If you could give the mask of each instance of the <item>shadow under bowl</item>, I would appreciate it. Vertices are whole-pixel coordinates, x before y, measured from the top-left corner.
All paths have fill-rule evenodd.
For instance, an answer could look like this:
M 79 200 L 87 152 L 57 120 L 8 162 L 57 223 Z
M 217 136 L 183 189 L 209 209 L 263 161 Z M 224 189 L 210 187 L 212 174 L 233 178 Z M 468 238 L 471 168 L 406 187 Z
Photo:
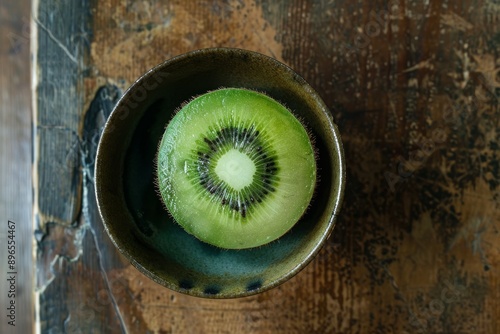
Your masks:
M 332 231 L 342 202 L 345 179 L 344 157 L 340 136 L 329 111 L 317 93 L 298 75 L 288 67 L 274 59 L 254 52 L 239 49 L 216 48 L 198 50 L 170 59 L 147 72 L 128 89 L 118 103 L 107 121 L 98 148 L 95 175 L 97 201 L 105 229 L 116 247 L 137 269 L 156 282 L 175 291 L 206 298 L 234 298 L 258 293 L 279 285 L 296 274 L 310 262 Z M 239 250 L 221 249 L 202 242 L 185 232 L 164 209 L 155 186 L 155 159 L 157 149 L 167 123 L 182 103 L 196 96 L 222 87 L 235 87 L 251 89 L 262 92 L 284 104 L 307 126 L 315 140 L 319 181 L 313 200 L 307 212 L 295 226 L 282 237 L 261 247 Z

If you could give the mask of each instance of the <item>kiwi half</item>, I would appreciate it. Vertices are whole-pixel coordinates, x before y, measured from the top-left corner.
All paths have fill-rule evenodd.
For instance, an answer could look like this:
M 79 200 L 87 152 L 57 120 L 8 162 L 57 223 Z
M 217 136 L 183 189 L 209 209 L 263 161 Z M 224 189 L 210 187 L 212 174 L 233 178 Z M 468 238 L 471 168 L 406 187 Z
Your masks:
M 288 109 L 273 99 L 261 93 L 245 89 L 230 88 L 216 90 L 197 97 L 182 107 L 168 124 L 160 144 L 157 157 L 158 188 L 165 206 L 176 221 L 188 232 L 204 242 L 226 249 L 241 249 L 259 246 L 275 240 L 287 232 L 304 214 L 312 198 L 316 181 L 316 164 L 313 146 L 306 130 Z

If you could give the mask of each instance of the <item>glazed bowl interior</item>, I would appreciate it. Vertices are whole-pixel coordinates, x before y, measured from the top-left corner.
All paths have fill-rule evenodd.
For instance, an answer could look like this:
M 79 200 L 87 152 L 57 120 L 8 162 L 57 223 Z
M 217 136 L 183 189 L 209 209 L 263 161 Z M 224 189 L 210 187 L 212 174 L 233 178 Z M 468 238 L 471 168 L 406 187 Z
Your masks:
M 303 79 L 286 66 L 267 56 L 244 50 L 219 48 L 199 50 L 173 58 L 152 69 L 131 86 L 118 103 L 107 122 L 99 144 L 95 173 L 97 201 L 106 231 L 118 249 L 144 274 L 160 284 L 177 291 L 201 297 L 218 298 L 234 298 L 261 292 L 282 283 L 302 269 L 314 256 L 333 229 L 342 199 L 345 175 L 343 153 L 340 137 L 329 112 L 320 98 Z M 239 250 L 220 249 L 202 242 L 185 232 L 171 217 L 163 207 L 155 185 L 155 158 L 159 142 L 167 124 L 181 104 L 196 96 L 223 87 L 240 87 L 262 92 L 284 104 L 304 123 L 314 138 L 318 159 L 319 181 L 312 203 L 304 216 L 289 232 L 277 240 L 261 247 Z

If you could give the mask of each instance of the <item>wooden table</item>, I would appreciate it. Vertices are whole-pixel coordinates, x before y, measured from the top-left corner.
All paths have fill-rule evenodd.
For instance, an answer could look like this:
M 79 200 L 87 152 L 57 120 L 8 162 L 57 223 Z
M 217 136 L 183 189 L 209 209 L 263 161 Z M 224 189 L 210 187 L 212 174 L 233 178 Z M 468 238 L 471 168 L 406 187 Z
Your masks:
M 0 1 L 0 310 L 0 334 L 19 333 L 30 333 L 33 327 L 34 317 L 32 277 L 33 277 L 33 259 L 32 246 L 33 240 L 32 207 L 33 201 L 32 176 L 32 128 L 30 66 L 30 2 L 26 0 Z
M 498 242 L 500 225 L 500 113 L 498 109 L 500 58 L 500 4 L 494 0 L 466 0 L 460 1 L 360 0 L 282 1 L 246 0 L 210 1 L 112 0 L 90 1 L 48 0 L 35 2 L 35 24 L 33 49 L 35 70 L 34 111 L 34 237 L 36 241 L 36 328 L 45 333 L 500 333 L 500 246 Z M 167 290 L 143 276 L 117 253 L 105 234 L 96 209 L 92 169 L 99 132 L 118 97 L 140 74 L 166 59 L 191 50 L 216 46 L 245 48 L 270 55 L 294 68 L 318 91 L 332 111 L 343 137 L 347 162 L 348 180 L 343 208 L 335 232 L 317 258 L 308 267 L 284 285 L 256 296 L 226 301 L 198 299 Z

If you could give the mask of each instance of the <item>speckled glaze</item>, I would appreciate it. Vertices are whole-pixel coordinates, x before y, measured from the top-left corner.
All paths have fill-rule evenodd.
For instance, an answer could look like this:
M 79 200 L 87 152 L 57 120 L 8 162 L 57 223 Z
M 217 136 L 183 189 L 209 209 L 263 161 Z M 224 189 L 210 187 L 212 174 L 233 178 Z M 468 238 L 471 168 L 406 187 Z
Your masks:
M 97 154 L 95 176 L 97 201 L 105 229 L 117 248 L 144 274 L 165 287 L 191 295 L 210 298 L 235 298 L 258 293 L 279 285 L 296 274 L 310 262 L 332 231 L 342 201 L 345 179 L 344 157 L 340 136 L 329 111 L 321 99 L 303 79 L 289 68 L 276 60 L 257 53 L 239 49 L 215 48 L 194 51 L 171 59 L 150 70 L 132 85 L 120 100 L 109 118 L 101 138 Z M 180 105 L 193 97 L 221 87 L 239 87 L 260 91 L 285 104 L 304 122 L 314 137 L 318 156 L 319 183 L 309 210 L 289 232 L 279 239 L 261 247 L 243 250 L 227 250 L 208 245 L 187 234 L 169 215 L 163 207 L 155 186 L 154 163 L 157 147 L 166 125 Z

